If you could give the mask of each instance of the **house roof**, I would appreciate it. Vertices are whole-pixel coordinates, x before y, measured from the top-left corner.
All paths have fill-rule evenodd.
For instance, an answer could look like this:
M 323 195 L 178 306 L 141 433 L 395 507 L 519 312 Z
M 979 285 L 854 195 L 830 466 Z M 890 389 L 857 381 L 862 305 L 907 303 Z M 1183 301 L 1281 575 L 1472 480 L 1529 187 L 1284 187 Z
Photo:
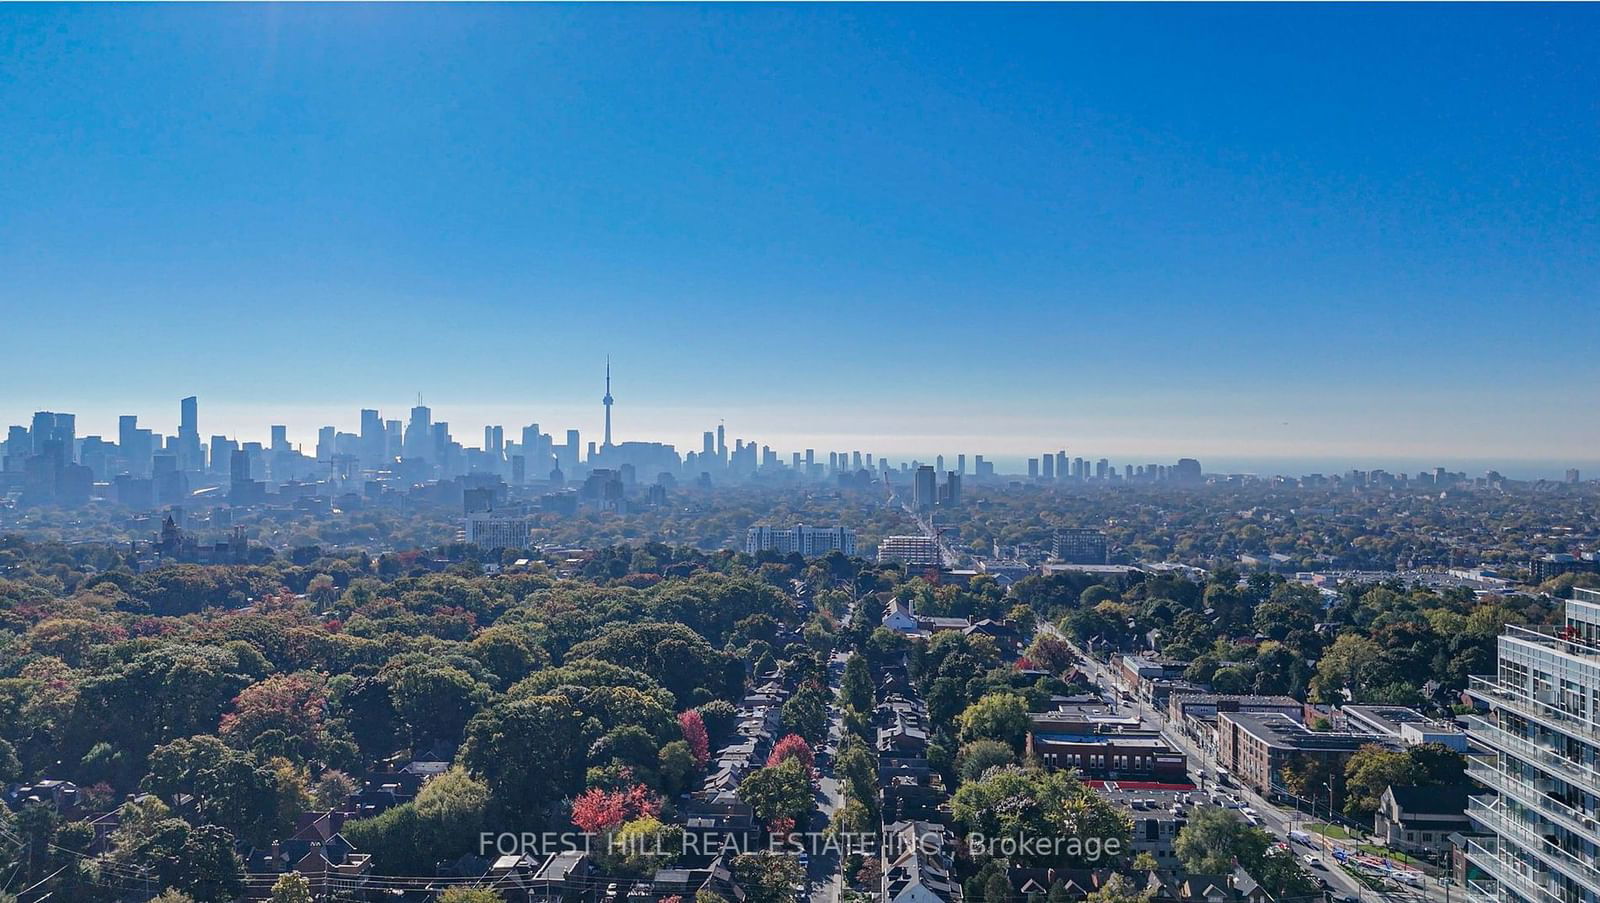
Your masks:
M 1391 786 L 1386 791 L 1393 796 L 1395 803 L 1403 813 L 1426 815 L 1463 815 L 1467 806 L 1468 787 L 1461 785 Z

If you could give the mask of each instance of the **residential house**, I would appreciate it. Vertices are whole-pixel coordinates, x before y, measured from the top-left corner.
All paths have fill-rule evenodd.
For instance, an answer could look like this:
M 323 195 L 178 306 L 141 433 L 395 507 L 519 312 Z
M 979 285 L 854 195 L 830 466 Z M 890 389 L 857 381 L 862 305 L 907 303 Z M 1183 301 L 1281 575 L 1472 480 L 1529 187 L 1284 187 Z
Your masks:
M 1465 813 L 1469 788 L 1464 784 L 1445 786 L 1391 786 L 1385 790 L 1374 818 L 1374 832 L 1388 847 L 1406 852 L 1438 853 L 1450 849 L 1449 837 L 1452 833 L 1473 831 L 1473 826 Z

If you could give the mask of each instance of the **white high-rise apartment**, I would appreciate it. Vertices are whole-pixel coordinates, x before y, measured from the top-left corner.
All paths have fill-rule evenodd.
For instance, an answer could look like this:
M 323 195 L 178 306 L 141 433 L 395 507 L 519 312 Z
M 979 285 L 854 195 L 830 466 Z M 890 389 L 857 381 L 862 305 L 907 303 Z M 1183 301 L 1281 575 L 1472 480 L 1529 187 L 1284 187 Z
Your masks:
M 1492 792 L 1470 798 L 1467 814 L 1488 836 L 1468 839 L 1467 859 L 1486 876 L 1468 883 L 1469 896 L 1483 903 L 1597 903 L 1600 899 L 1600 591 L 1575 589 L 1562 626 L 1541 628 L 1509 627 L 1499 639 L 1496 676 L 1471 678 L 1469 695 L 1490 707 L 1488 715 L 1471 717 L 1470 738 L 1495 751 L 1492 760 L 1470 763 L 1468 773 Z
M 781 555 L 796 553 L 808 558 L 823 556 L 836 549 L 849 557 L 856 553 L 856 539 L 853 529 L 842 527 L 821 528 L 797 525 L 788 529 L 765 526 L 753 526 L 748 529 L 745 547 L 746 554 L 755 555 L 763 551 L 773 551 Z

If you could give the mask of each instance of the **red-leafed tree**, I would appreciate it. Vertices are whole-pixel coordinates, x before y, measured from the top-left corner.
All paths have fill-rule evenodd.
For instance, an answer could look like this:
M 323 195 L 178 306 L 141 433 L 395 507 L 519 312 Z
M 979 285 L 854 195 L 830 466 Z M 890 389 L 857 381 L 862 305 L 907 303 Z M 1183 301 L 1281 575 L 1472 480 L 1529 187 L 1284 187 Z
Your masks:
M 709 760 L 709 740 L 701 714 L 697 711 L 692 709 L 680 713 L 678 718 L 684 739 L 688 744 L 697 766 L 702 768 Z
M 776 766 L 791 758 L 797 759 L 808 769 L 814 768 L 814 754 L 808 742 L 798 734 L 789 734 L 778 741 L 770 755 L 767 763 L 768 767 Z
M 292 674 L 271 676 L 244 689 L 233 701 L 233 710 L 222 717 L 218 733 L 224 738 L 242 747 L 248 747 L 254 739 L 269 730 L 280 730 L 287 736 L 315 740 L 320 733 L 327 706 L 325 683 L 319 674 L 303 672 Z
M 659 814 L 661 804 L 648 787 L 642 784 L 637 784 L 625 790 L 609 791 L 593 787 L 574 800 L 571 817 L 573 824 L 585 832 L 598 834 L 611 830 L 629 821 L 643 817 L 653 817 Z

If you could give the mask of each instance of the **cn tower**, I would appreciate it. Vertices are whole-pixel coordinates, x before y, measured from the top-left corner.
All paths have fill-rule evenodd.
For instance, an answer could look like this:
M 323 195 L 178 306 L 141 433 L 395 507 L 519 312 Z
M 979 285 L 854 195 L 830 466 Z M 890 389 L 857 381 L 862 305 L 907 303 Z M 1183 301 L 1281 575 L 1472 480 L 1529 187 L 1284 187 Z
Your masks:
M 612 439 L 611 408 L 613 401 L 610 385 L 611 381 L 609 355 L 606 364 L 606 389 L 603 401 L 605 408 L 604 447 L 611 447 L 613 443 Z

